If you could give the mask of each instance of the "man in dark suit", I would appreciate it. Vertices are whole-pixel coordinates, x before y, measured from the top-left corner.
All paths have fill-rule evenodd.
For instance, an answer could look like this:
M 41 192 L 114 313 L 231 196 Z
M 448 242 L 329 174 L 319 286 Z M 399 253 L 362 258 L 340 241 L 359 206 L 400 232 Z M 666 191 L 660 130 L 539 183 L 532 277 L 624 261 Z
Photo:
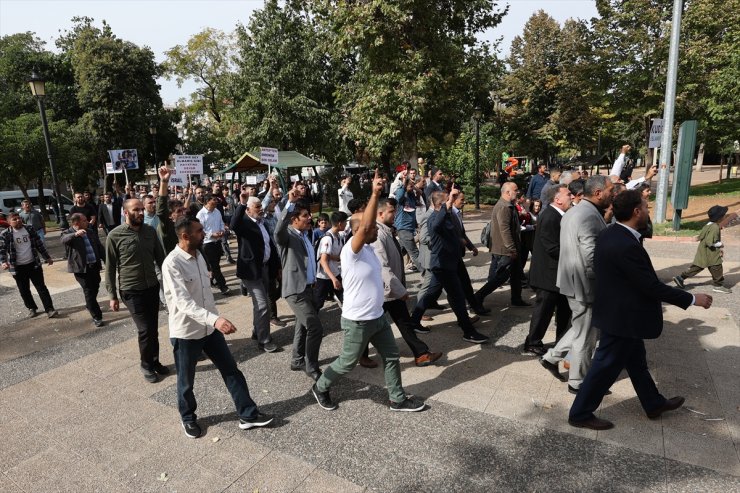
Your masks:
M 121 224 L 121 217 L 122 201 L 119 195 L 113 197 L 111 193 L 107 192 L 103 194 L 103 200 L 98 207 L 98 223 L 100 228 L 104 229 L 105 233 L 107 234 L 114 228 Z
M 435 210 L 428 220 L 428 228 L 430 251 L 430 268 L 433 278 L 433 283 L 439 283 L 446 292 L 450 304 L 464 333 L 463 339 L 468 342 L 476 344 L 487 343 L 490 339 L 476 331 L 466 309 L 465 296 L 459 275 L 458 264 L 463 262 L 460 253 L 461 244 L 458 235 L 458 226 L 453 222 L 452 213 L 453 204 L 460 190 L 453 187 L 449 194 L 442 192 L 434 192 L 431 197 Z M 426 308 L 425 300 L 420 300 L 415 311 Z
M 430 176 L 431 178 L 427 186 L 425 187 L 424 192 L 425 201 L 429 209 L 432 207 L 432 201 L 431 197 L 433 192 L 444 191 L 444 189 L 440 183 L 444 178 L 444 173 L 438 168 L 432 167 L 430 171 Z
M 531 320 L 529 333 L 524 342 L 524 354 L 543 356 L 546 351 L 542 341 L 553 314 L 556 313 L 556 340 L 560 339 L 570 326 L 571 310 L 566 296 L 562 295 L 556 285 L 557 272 L 560 250 L 560 222 L 566 211 L 570 208 L 572 197 L 566 185 L 555 185 L 547 190 L 543 195 L 544 208 L 538 219 L 533 246 L 533 251 L 529 275 L 530 286 L 535 290 L 536 298 Z
M 97 300 L 101 279 L 102 262 L 105 255 L 105 251 L 100 241 L 96 230 L 90 226 L 85 215 L 81 213 L 75 213 L 70 216 L 71 227 L 61 233 L 61 243 L 70 250 L 67 261 L 67 271 L 74 274 L 75 278 L 82 288 L 87 308 L 96 327 L 103 327 L 102 313 L 101 308 Z
M 236 276 L 241 279 L 242 285 L 249 293 L 252 298 L 253 306 L 253 322 L 254 326 L 253 337 L 257 340 L 259 349 L 268 352 L 275 352 L 278 348 L 272 341 L 270 334 L 270 322 L 271 316 L 269 294 L 269 285 L 270 279 L 276 278 L 281 274 L 279 255 L 276 247 L 263 222 L 262 203 L 258 197 L 249 197 L 246 205 L 242 204 L 238 205 L 231 219 L 230 229 L 237 235 L 238 253 L 236 265 Z
M 648 370 L 644 340 L 658 338 L 663 327 L 662 301 L 685 309 L 692 305 L 710 308 L 712 297 L 705 294 L 691 294 L 664 284 L 658 279 L 648 255 L 640 243 L 638 230 L 644 227 L 649 217 L 647 203 L 638 190 L 621 192 L 613 201 L 613 210 L 617 223 L 603 230 L 597 238 L 594 255 L 595 291 L 593 306 L 593 326 L 601 331 L 601 338 L 590 369 L 578 392 L 569 414 L 569 422 L 572 426 L 600 430 L 612 428 L 613 423 L 593 416 L 603 397 L 622 371 L 626 369 L 643 408 L 650 419 L 656 419 L 665 412 L 679 408 L 685 400 L 680 396 L 667 399 L 660 394 Z

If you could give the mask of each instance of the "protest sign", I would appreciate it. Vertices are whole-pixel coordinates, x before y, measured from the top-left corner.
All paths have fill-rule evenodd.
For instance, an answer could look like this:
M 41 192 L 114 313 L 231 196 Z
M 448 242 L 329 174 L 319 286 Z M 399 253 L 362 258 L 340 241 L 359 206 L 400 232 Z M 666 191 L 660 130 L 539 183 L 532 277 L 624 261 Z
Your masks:
M 136 149 L 121 149 L 119 150 L 110 150 L 108 151 L 110 159 L 113 164 L 114 169 L 119 170 L 135 170 L 139 169 L 138 154 Z
M 203 155 L 175 155 L 175 168 L 179 174 L 186 175 L 203 175 Z
M 118 169 L 114 166 L 112 162 L 106 162 L 105 165 L 106 174 L 116 174 L 121 173 L 124 171 L 122 169 Z
M 663 119 L 656 118 L 652 120 L 649 139 L 649 143 L 648 148 L 659 148 L 661 147 L 663 131 L 664 121 Z
M 260 147 L 260 162 L 269 166 L 270 167 L 277 165 L 279 163 L 278 158 L 278 151 L 276 148 L 266 147 Z

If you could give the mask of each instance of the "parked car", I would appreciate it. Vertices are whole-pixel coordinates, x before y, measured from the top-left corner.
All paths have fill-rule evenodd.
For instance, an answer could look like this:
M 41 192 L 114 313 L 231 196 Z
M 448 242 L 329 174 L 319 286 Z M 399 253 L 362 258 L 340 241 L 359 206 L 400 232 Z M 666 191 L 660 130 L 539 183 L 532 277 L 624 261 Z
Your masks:
M 21 211 L 21 203 L 25 198 L 20 190 L 6 190 L 0 192 L 0 212 L 8 213 L 14 211 Z M 55 218 L 54 207 L 52 207 L 53 193 L 52 189 L 44 189 L 45 204 L 50 216 Z M 30 189 L 27 191 L 29 199 L 36 210 L 42 212 L 38 203 L 38 189 Z M 69 213 L 70 209 L 74 204 L 70 198 L 61 194 L 61 200 L 65 213 Z

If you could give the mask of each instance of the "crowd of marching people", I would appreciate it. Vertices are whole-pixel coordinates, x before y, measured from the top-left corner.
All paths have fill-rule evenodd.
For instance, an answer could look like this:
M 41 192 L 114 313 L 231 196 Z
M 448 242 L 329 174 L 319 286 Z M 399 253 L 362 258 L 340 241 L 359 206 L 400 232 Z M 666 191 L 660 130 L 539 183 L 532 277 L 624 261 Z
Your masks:
M 404 162 L 389 180 L 376 174 L 361 178 L 369 189 L 369 198 L 354 197 L 351 176 L 342 178 L 338 191 L 338 211 L 312 218 L 311 203 L 320 199 L 318 183 L 297 181 L 284 189 L 274 175 L 257 185 L 214 182 L 182 190 L 169 184 L 171 169 L 160 167 L 157 188 L 127 186 L 102 195 L 96 206 L 89 193 L 75 193 L 69 228 L 60 233 L 68 269 L 82 288 L 86 306 L 96 327 L 104 325 L 102 310 L 96 298 L 104 281 L 112 312 L 126 305 L 137 329 L 143 378 L 154 383 L 172 371 L 159 360 L 158 313 L 166 309 L 177 377 L 177 402 L 186 436 L 200 437 L 193 387 L 197 362 L 208 357 L 220 372 L 235 404 L 241 429 L 270 425 L 273 418 L 261 413 L 249 393 L 245 379 L 223 337 L 236 331 L 236 325 L 218 314 L 213 290 L 226 297 L 233 293 L 221 268 L 222 261 L 234 265 L 240 293 L 252 299 L 252 338 L 260 350 L 270 354 L 280 350 L 270 331 L 287 326 L 278 313 L 277 300 L 283 297 L 294 317 L 293 349 L 286 364 L 313 380 L 310 391 L 323 410 L 337 409 L 330 392 L 333 384 L 358 364 L 371 368 L 383 365 L 391 411 L 421 411 L 426 403 L 404 393 L 398 349 L 390 324 L 392 320 L 419 367 L 436 364 L 443 355 L 423 342 L 430 311 L 446 308 L 438 302 L 443 291 L 466 343 L 487 344 L 490 338 L 479 330 L 481 317 L 491 314 L 485 298 L 508 283 L 511 307 L 531 307 L 522 290 L 531 289 L 535 296 L 529 328 L 521 354 L 538 357 L 542 367 L 577 395 L 568 420 L 574 426 L 603 430 L 614 426 L 593 414 L 622 369 L 626 369 L 649 419 L 682 406 L 683 397 L 665 398 L 659 393 L 648 371 L 643 339 L 658 337 L 662 328 L 661 303 L 709 308 L 713 298 L 707 294 L 684 292 L 684 281 L 706 267 L 712 272 L 715 292 L 732 292 L 723 284 L 720 224 L 728 208 L 713 206 L 692 266 L 674 279 L 677 289 L 660 282 L 641 243 L 653 233 L 646 206 L 655 167 L 633 181 L 623 165 L 630 146 L 625 146 L 608 175 L 583 176 L 579 171 L 537 167 L 524 190 L 513 180 L 504 181 L 481 239 L 491 255 L 486 283 L 474 290 L 464 258 L 481 254 L 467 233 L 464 217 L 465 195 L 457 183 L 438 168 Z M 36 316 L 38 308 L 29 287 L 33 283 L 49 318 L 58 315 L 43 279 L 42 261 L 52 262 L 38 217 L 10 213 L 9 227 L 0 233 L 0 265 L 12 273 L 30 317 Z M 320 313 L 327 302 L 339 304 L 344 338 L 341 353 L 328 367 L 320 368 L 319 356 L 324 330 Z M 409 273 L 420 273 L 421 280 L 412 309 Z M 544 338 L 554 316 L 555 341 L 546 345 Z M 381 362 L 369 357 L 368 344 L 375 347 Z

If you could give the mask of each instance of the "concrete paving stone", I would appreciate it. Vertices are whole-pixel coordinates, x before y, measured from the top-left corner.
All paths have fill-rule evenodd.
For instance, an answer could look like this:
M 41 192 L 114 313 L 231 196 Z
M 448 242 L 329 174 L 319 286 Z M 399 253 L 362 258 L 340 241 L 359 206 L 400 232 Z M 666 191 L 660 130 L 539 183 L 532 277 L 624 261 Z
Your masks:
M 514 419 L 532 424 L 536 424 L 541 416 L 542 409 L 539 403 L 542 401 L 538 397 L 534 397 L 529 393 L 522 392 L 501 388 L 494 395 L 485 409 L 486 413 L 511 419 Z M 548 395 L 544 393 L 540 395 Z
M 559 389 L 552 388 L 544 399 L 534 397 L 534 404 L 542 408 L 537 424 L 538 427 L 556 431 L 594 440 L 598 436 L 596 431 L 583 428 L 576 428 L 568 424 L 568 414 L 575 396 L 567 392 L 564 393 Z
M 50 441 L 48 437 L 39 431 L 22 418 L 18 418 L 10 423 L 0 425 L 0 435 L 2 438 L 2 447 L 0 447 L 0 472 L 5 472 L 46 449 L 50 445 Z
M 728 474 L 740 476 L 740 459 L 731 440 L 719 440 L 709 437 L 670 428 L 664 428 L 664 434 L 665 454 L 666 458 L 700 466 Z
M 109 386 L 117 392 L 124 392 L 148 398 L 164 389 L 176 386 L 176 376 L 172 373 L 168 376 L 161 377 L 157 383 L 150 383 L 145 381 L 139 366 L 127 367 L 127 368 L 103 378 L 101 384 Z
M 624 407 L 618 404 L 611 406 L 603 406 L 598 415 L 599 417 L 613 422 L 615 426 L 613 429 L 598 432 L 597 438 L 598 442 L 626 447 L 633 450 L 662 457 L 664 455 L 663 428 L 660 422 L 649 420 L 641 409 L 636 409 L 634 405 Z
M 595 456 L 591 472 L 593 484 L 593 491 L 626 492 L 648 491 L 653 492 L 667 492 L 666 485 L 666 473 L 665 460 L 662 455 L 658 456 L 638 452 L 631 449 L 605 443 L 599 443 L 595 448 Z
M 452 381 L 445 378 L 437 378 L 437 379 L 426 382 L 424 388 L 430 401 L 436 401 L 443 402 L 474 411 L 483 411 L 486 409 L 497 390 L 497 387 L 491 387 L 474 382 L 458 381 Z
M 168 480 L 164 482 L 159 491 L 175 493 L 179 493 L 197 491 L 203 493 L 209 492 L 220 493 L 230 486 L 233 480 L 218 474 L 199 463 L 194 463 L 172 475 L 168 475 Z
M 268 493 L 291 492 L 304 482 L 307 477 L 315 470 L 316 466 L 287 454 L 273 450 L 259 462 L 226 489 L 225 492 L 233 492 L 256 491 Z
M 317 468 L 310 473 L 301 484 L 296 487 L 294 493 L 362 493 L 366 489 L 362 486 L 356 485 L 344 479 L 334 475 L 321 468 Z
M 732 441 L 732 437 L 727 422 L 727 418 L 724 413 L 718 414 L 708 413 L 701 415 L 687 410 L 685 406 L 674 412 L 665 413 L 661 418 L 663 428 L 669 428 L 721 440 Z
M 113 492 L 132 491 L 91 462 L 58 445 L 51 445 L 43 451 L 24 461 L 7 471 L 6 475 L 21 488 L 27 491 L 59 492 L 76 491 L 88 491 Z
M 500 391 L 513 390 L 529 393 L 536 396 L 546 396 L 548 391 L 552 388 L 555 391 L 559 382 L 551 376 L 542 367 L 543 378 L 532 378 L 531 376 L 511 371 L 506 372 L 500 387 Z M 565 383 L 561 385 L 565 388 Z
M 0 493 L 23 493 L 23 490 L 12 481 L 8 478 L 2 473 L 0 473 Z
M 116 393 L 114 388 L 101 384 L 100 378 L 90 373 L 83 368 L 76 362 L 72 362 L 36 376 L 33 380 L 40 383 L 51 391 L 60 394 L 73 401 L 92 406 L 96 406 L 99 401 L 107 399 Z
M 43 412 L 47 410 L 50 402 L 48 398 L 49 389 L 36 382 L 30 380 L 26 380 L 3 390 L 2 393 L 3 399 L 7 404 L 9 409 L 23 416 L 32 415 L 40 410 Z
M 109 350 L 106 350 L 91 354 L 79 359 L 76 363 L 89 373 L 98 377 L 103 378 L 109 375 L 113 374 L 130 367 L 139 367 L 138 357 L 136 361 L 118 356 Z
M 170 478 L 176 478 L 184 474 L 205 455 L 213 443 L 203 439 L 193 440 L 184 436 L 181 427 L 178 433 L 175 429 L 181 425 L 177 423 L 162 432 L 170 435 L 168 444 L 150 446 L 142 457 L 126 467 L 110 474 L 132 491 L 158 491 L 164 486 L 159 478 L 163 472 Z M 195 490 L 200 490 L 196 485 Z
M 230 437 L 222 437 L 212 429 L 209 429 L 208 435 L 201 438 L 214 444 L 209 450 L 198 462 L 204 469 L 226 480 L 231 484 L 259 462 L 273 450 L 271 448 L 249 439 L 249 431 L 239 431 Z M 220 439 L 216 442 L 212 442 L 216 438 Z
M 666 478 L 667 491 L 671 493 L 676 492 L 676 493 L 711 492 L 732 492 L 740 491 L 740 477 L 718 473 L 713 470 L 700 467 L 673 460 L 666 459 Z

